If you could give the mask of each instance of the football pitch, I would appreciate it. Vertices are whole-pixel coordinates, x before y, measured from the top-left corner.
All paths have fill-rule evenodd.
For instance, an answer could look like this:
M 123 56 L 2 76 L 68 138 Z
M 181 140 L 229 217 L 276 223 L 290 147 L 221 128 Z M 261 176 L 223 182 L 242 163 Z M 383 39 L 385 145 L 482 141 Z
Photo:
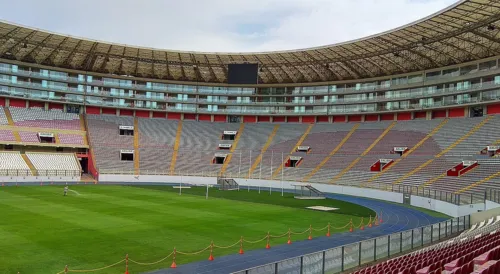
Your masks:
M 268 234 L 281 237 L 270 237 L 270 246 L 286 244 L 290 228 L 292 241 L 303 240 L 309 236 L 308 227 L 313 226 L 312 237 L 324 236 L 327 232 L 326 227 L 330 222 L 332 234 L 348 230 L 348 224 L 351 219 L 357 226 L 363 217 L 366 222 L 377 213 L 358 205 L 338 200 L 294 200 L 293 194 L 263 191 L 221 191 L 214 188 L 209 189 L 209 198 L 205 199 L 206 188 L 182 189 L 182 193 L 170 186 L 144 186 L 76 185 L 71 187 L 68 196 L 63 196 L 63 186 L 42 186 L 4 187 L 0 189 L 0 273 L 62 273 L 66 264 L 70 270 L 90 270 L 105 267 L 122 260 L 129 254 L 129 269 L 131 273 L 138 273 L 171 267 L 172 257 L 159 261 L 173 252 L 174 246 L 178 252 L 176 258 L 178 264 L 208 259 L 210 252 L 209 244 L 214 243 L 213 256 L 218 256 L 237 253 L 240 248 L 239 240 L 244 237 L 243 250 L 265 248 Z M 116 265 L 93 273 L 125 273 L 125 262 Z M 310 206 L 325 206 L 339 209 L 327 212 L 305 209 Z M 137 261 L 148 265 L 132 263 Z M 333 227 L 345 227 L 340 230 Z

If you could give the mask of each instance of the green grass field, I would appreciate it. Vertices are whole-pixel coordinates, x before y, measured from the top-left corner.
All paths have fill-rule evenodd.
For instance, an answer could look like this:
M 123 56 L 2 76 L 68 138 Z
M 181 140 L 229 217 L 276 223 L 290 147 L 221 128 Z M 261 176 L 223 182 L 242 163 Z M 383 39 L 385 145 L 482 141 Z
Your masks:
M 91 269 L 103 267 L 121 261 L 128 253 L 131 259 L 141 262 L 154 262 L 170 254 L 174 247 L 185 253 L 195 252 L 209 246 L 212 239 L 217 246 L 226 246 L 234 244 L 243 236 L 245 240 L 254 241 L 264 238 L 269 230 L 272 236 L 285 233 L 290 229 L 297 232 L 305 231 L 311 225 L 315 228 L 323 228 L 329 223 L 334 227 L 344 226 L 352 218 L 354 224 L 359 224 L 361 217 L 375 216 L 374 212 L 358 205 L 334 200 L 297 200 L 289 193 L 283 197 L 278 193 L 250 191 L 222 191 L 210 189 L 209 200 L 205 200 L 205 188 L 183 189 L 181 196 L 173 187 L 156 186 L 140 187 L 124 186 L 80 185 L 69 187 L 73 191 L 65 198 L 62 194 L 62 186 L 4 187 L 0 189 L 0 273 L 59 273 L 67 263 L 71 269 Z M 173 260 L 169 258 L 160 263 L 148 266 L 130 264 L 131 273 L 136 273 L 169 267 Z M 196 255 L 177 255 L 178 264 L 207 259 L 209 255 L 208 251 Z M 322 212 L 304 209 L 313 205 L 321 205 L 339 208 L 336 212 Z M 123 273 L 125 268 L 123 263 L 94 273 Z M 231 248 L 214 250 L 214 256 L 237 253 L 239 249 L 237 245 Z M 255 244 L 244 243 L 244 250 L 264 248 L 267 242 L 262 241 Z M 285 244 L 288 238 L 271 239 L 271 245 Z M 292 240 L 306 239 L 308 234 L 293 235 Z M 312 236 L 323 236 L 327 231 L 314 232 Z M 331 231 L 339 232 L 347 229 Z

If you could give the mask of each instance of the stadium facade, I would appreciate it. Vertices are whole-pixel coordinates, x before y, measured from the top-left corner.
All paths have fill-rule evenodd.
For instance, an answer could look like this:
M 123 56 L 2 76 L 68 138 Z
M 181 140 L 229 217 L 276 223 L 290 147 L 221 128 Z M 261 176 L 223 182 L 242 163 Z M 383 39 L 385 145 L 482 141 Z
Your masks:
M 259 53 L 203 53 L 159 50 L 127 46 L 65 36 L 7 23 L 0 23 L 0 62 L 2 106 L 40 106 L 48 108 L 62 108 L 89 114 L 101 114 L 134 115 L 138 117 L 163 117 L 171 119 L 230 122 L 330 122 L 396 120 L 406 120 L 418 118 L 464 117 L 500 113 L 498 59 L 500 55 L 499 21 L 500 11 L 497 1 L 460 1 L 460 2 L 427 18 L 388 32 L 358 40 L 329 46 L 291 51 Z M 250 85 L 232 85 L 227 83 L 228 65 L 233 63 L 255 63 L 259 65 L 258 83 Z

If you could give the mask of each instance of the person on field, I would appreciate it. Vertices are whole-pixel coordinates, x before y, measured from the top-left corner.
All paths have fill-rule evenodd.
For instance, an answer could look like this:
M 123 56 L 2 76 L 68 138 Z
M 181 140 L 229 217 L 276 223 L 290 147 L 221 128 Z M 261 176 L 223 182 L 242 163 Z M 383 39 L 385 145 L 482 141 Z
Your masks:
M 64 196 L 67 196 L 68 188 L 67 184 L 64 188 Z

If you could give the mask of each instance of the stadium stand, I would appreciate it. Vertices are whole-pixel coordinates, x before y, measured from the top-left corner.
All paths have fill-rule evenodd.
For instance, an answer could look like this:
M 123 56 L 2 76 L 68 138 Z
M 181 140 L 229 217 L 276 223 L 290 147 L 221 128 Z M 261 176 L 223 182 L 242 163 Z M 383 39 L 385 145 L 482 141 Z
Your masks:
M 128 126 L 133 126 L 133 117 L 128 117 L 105 115 L 87 115 L 88 129 L 89 130 L 90 142 L 94 152 L 96 163 L 100 170 L 112 170 L 126 172 L 134 171 L 134 161 L 122 161 L 120 158 L 120 150 L 134 150 L 133 141 L 133 136 L 128 136 L 120 135 L 119 130 L 119 125 Z
M 498 179 L 495 175 L 500 164 L 497 158 L 490 158 L 478 154 L 484 147 L 498 141 L 500 116 L 488 116 L 480 118 L 440 119 L 393 122 L 389 121 L 357 123 L 325 124 L 244 124 L 218 123 L 139 118 L 138 122 L 139 134 L 140 174 L 217 174 L 225 166 L 212 163 L 215 152 L 233 154 L 232 159 L 227 163 L 224 175 L 228 177 L 267 178 L 281 179 L 280 169 L 282 153 L 285 159 L 290 155 L 303 157 L 302 163 L 297 167 L 283 167 L 284 180 L 327 183 L 337 176 L 335 183 L 342 184 L 371 186 L 369 184 L 386 183 L 403 184 L 409 186 L 428 187 L 448 191 L 458 191 L 490 176 L 494 176 L 476 187 L 468 189 L 464 193 L 479 193 L 489 187 L 496 186 Z M 129 172 L 133 169 L 133 162 L 119 160 L 119 153 L 121 149 L 130 150 L 134 148 L 132 136 L 119 136 L 118 125 L 134 125 L 133 118 L 104 115 L 88 115 L 89 133 L 96 156 L 97 167 L 103 171 L 118 170 Z M 447 170 L 464 160 L 478 161 L 479 166 L 459 177 L 444 176 Z M 234 150 L 219 150 L 218 144 L 236 144 L 235 140 L 221 140 L 221 135 L 224 130 L 237 131 L 240 137 Z M 394 159 L 392 166 L 381 172 L 370 172 L 370 166 L 380 159 Z M 393 148 L 402 146 L 409 149 L 403 156 L 393 153 Z M 298 145 L 310 146 L 311 150 L 307 153 L 294 151 Z M 29 141 L 31 134 L 21 132 L 22 138 Z M 59 134 L 60 143 L 64 143 L 68 137 Z M 174 152 L 178 135 L 178 152 Z M 169 170 L 174 162 L 174 173 Z
M 0 130 L 0 141 L 4 142 L 8 142 L 10 141 L 15 142 L 16 140 L 16 139 L 12 130 Z
M 9 123 L 6 115 L 5 112 L 4 108 L 0 106 L 0 125 L 8 125 Z
M 13 121 L 16 126 L 26 127 L 49 128 L 53 129 L 72 130 L 80 130 L 80 118 L 78 114 L 64 113 L 59 110 L 53 110 L 47 111 L 35 108 L 30 109 L 14 107 L 10 107 L 9 110 L 12 116 Z
M 25 176 L 29 174 L 30 169 L 21 155 L 20 152 L 0 152 L 0 175 L 23 175 Z
M 70 134 L 58 133 L 57 136 L 60 144 L 73 144 L 84 145 L 84 136 L 75 134 Z
M 403 274 L 426 274 L 449 273 L 459 274 L 482 273 L 500 273 L 500 233 L 498 233 L 500 228 L 500 216 L 478 224 L 473 225 L 469 231 L 463 233 L 459 236 L 452 239 L 417 251 L 413 253 L 395 258 L 354 272 L 354 274 L 384 274 L 388 273 Z
M 68 176 L 81 176 L 81 168 L 75 155 L 68 153 L 47 153 L 27 152 L 26 155 L 37 171 L 42 171 L 44 175 L 60 175 L 65 174 Z

